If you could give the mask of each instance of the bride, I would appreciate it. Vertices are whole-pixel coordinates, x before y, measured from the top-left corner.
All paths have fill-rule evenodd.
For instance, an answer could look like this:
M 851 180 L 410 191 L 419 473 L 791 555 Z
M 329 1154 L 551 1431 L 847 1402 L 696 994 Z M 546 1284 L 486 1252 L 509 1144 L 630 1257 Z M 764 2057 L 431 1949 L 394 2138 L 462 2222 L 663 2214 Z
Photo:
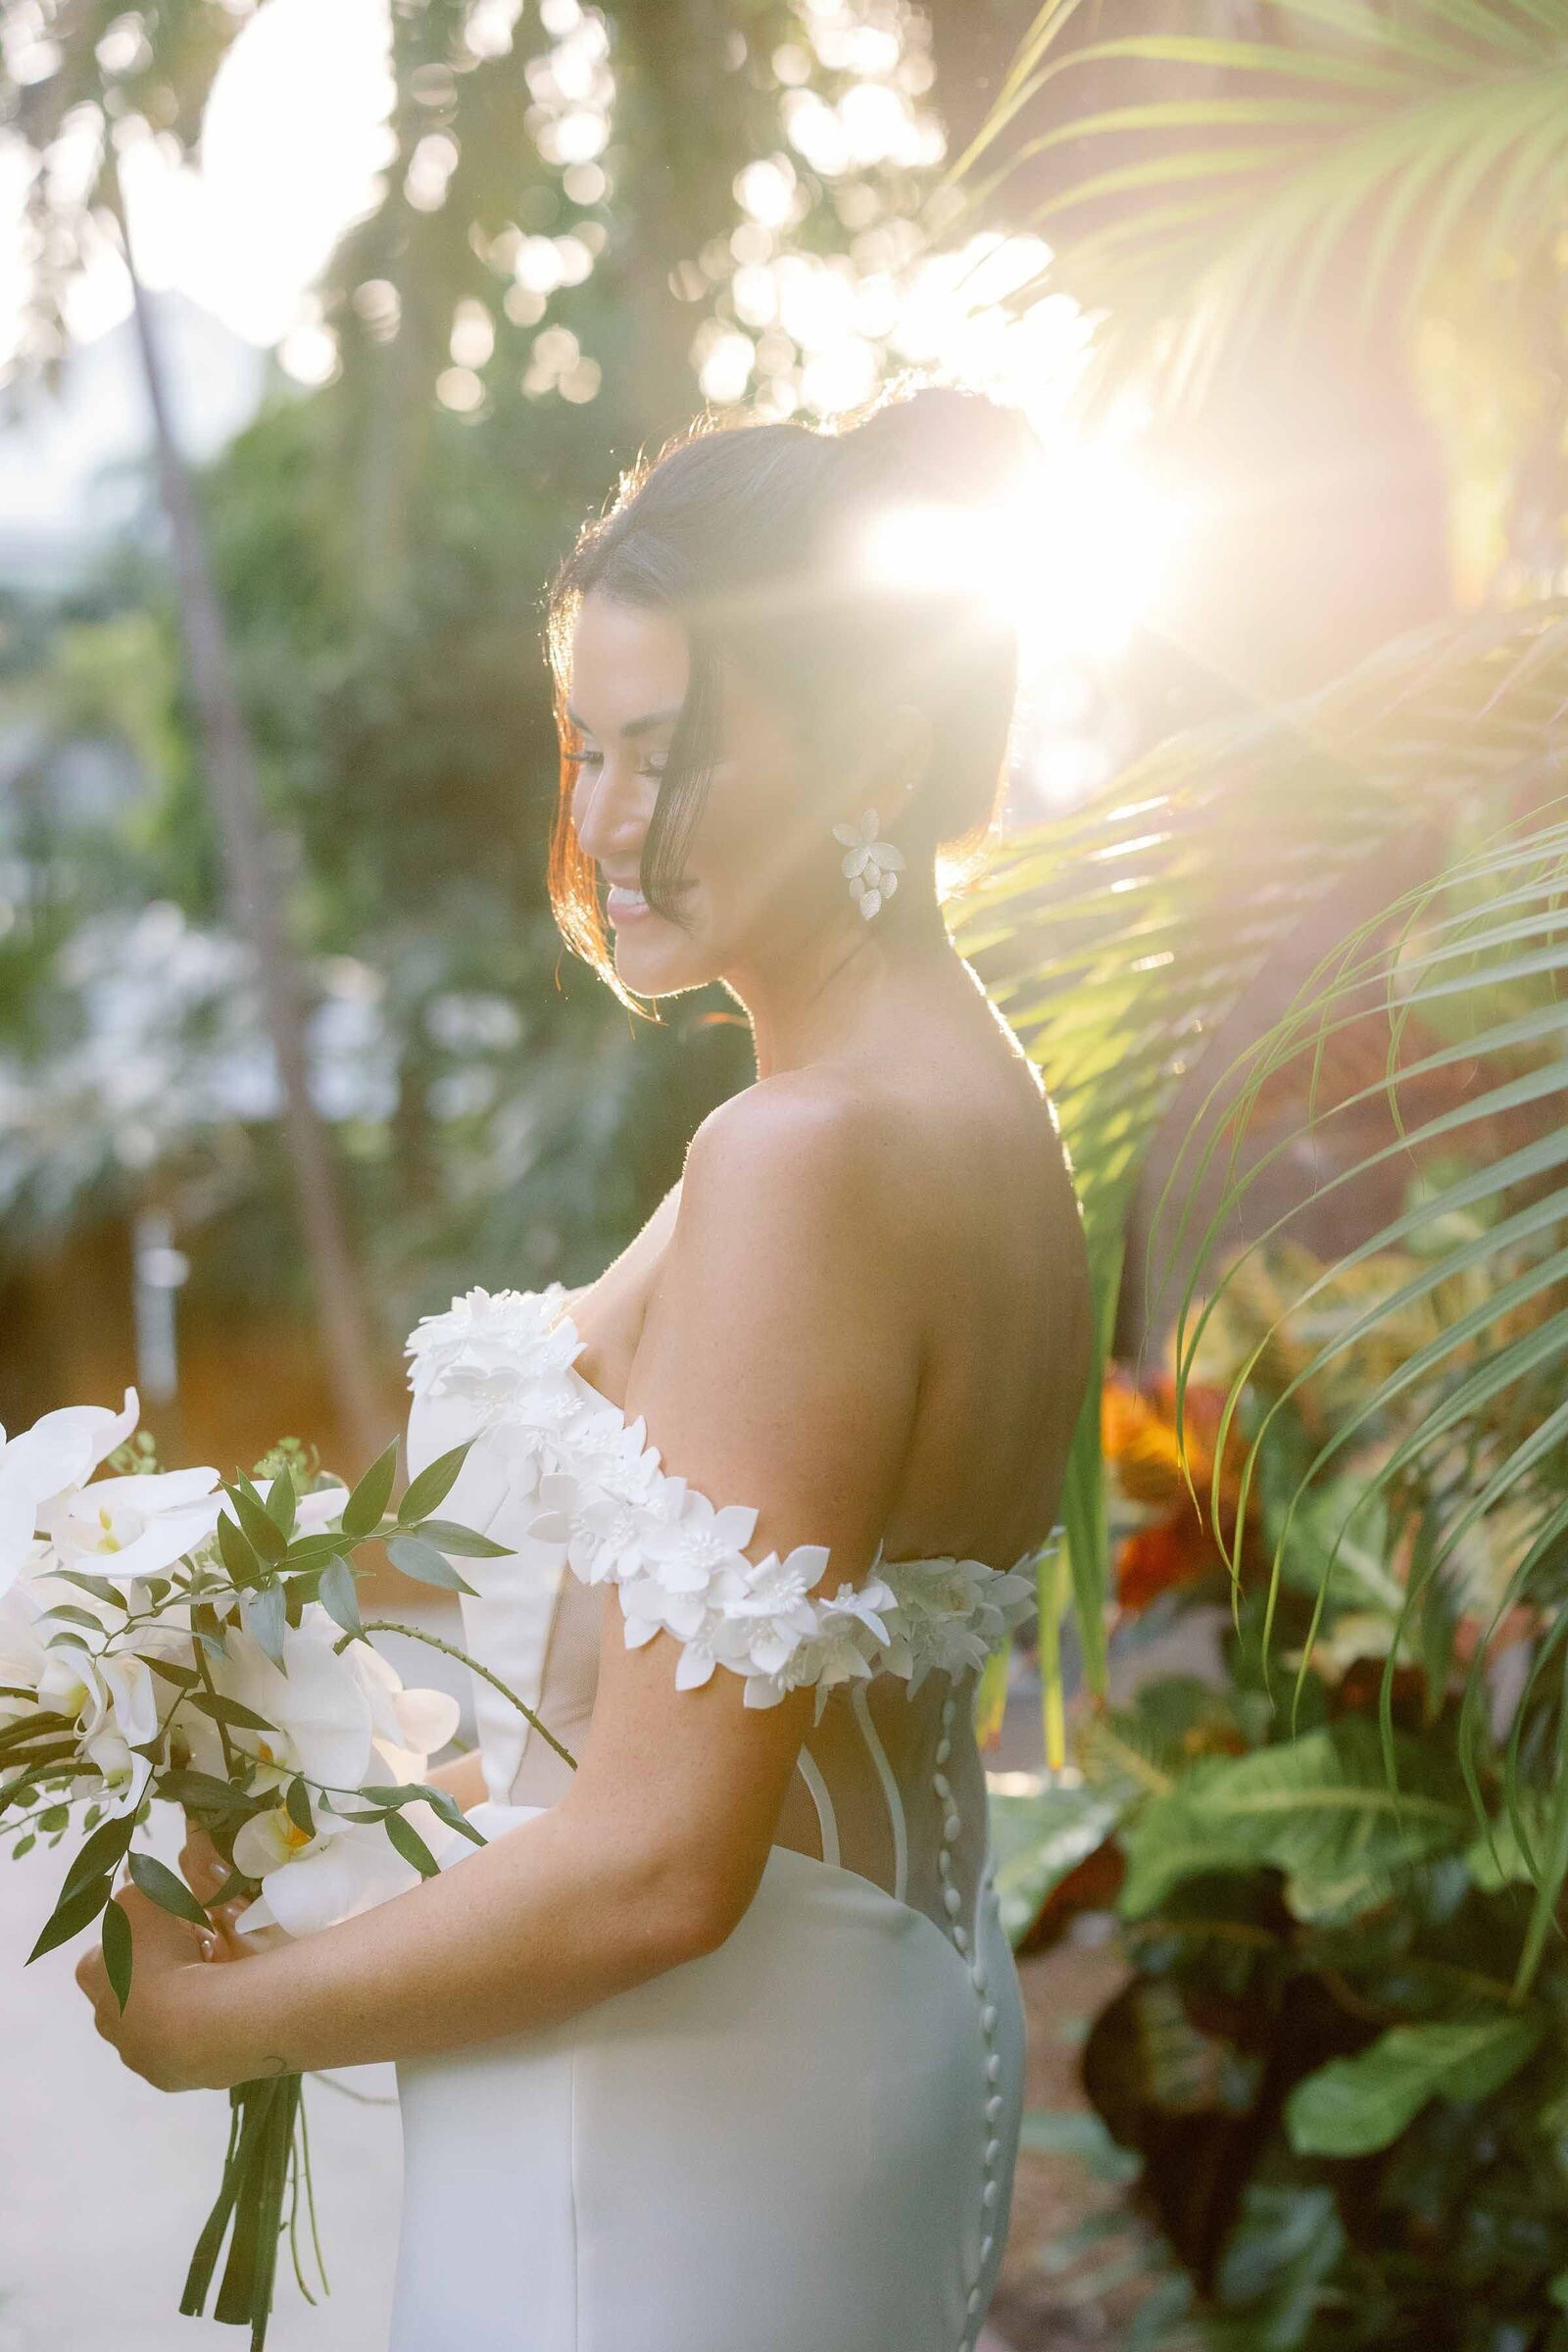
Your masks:
M 174 1923 L 127 1891 L 138 1947 L 127 2012 L 99 1997 L 99 2028 L 161 2087 L 224 2086 L 269 2073 L 397 2061 L 406 2153 L 393 2352 L 963 2352 L 975 2342 L 1002 2258 L 1021 2107 L 1024 2042 L 1018 1984 L 988 1880 L 984 1778 L 971 1722 L 979 1667 L 1028 1606 L 1089 1373 L 1090 1308 L 1082 1232 L 1056 1125 L 1033 1068 L 945 933 L 937 853 L 983 841 L 1001 783 L 1017 673 L 1012 627 L 970 590 L 879 578 L 865 550 L 890 508 L 995 502 L 1016 463 L 1015 420 L 975 396 L 928 388 L 833 434 L 786 423 L 696 432 L 631 478 L 563 565 L 549 612 L 564 772 L 548 871 L 560 929 L 628 1005 L 722 981 L 752 1023 L 758 1079 L 701 1123 L 676 1185 L 625 1250 L 584 1291 L 471 1292 L 413 1333 L 409 1469 L 474 1440 L 446 1509 L 511 1548 L 464 1568 L 469 1649 L 537 1713 L 548 1737 L 477 1683 L 478 1749 L 438 1773 L 489 1840 L 412 1891 L 303 1941 L 204 1969 Z M 190 1846 L 186 1872 L 210 1895 L 213 1852 Z

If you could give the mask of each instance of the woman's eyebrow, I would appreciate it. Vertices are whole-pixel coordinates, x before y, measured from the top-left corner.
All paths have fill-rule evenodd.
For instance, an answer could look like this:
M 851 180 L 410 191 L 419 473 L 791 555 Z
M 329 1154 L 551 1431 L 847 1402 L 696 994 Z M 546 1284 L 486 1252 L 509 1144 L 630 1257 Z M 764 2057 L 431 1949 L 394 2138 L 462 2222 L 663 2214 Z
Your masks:
M 624 740 L 634 740 L 666 724 L 671 724 L 680 717 L 680 708 L 644 714 L 625 723 L 619 731 Z M 566 715 L 572 726 L 580 733 L 591 735 L 594 731 L 567 706 Z

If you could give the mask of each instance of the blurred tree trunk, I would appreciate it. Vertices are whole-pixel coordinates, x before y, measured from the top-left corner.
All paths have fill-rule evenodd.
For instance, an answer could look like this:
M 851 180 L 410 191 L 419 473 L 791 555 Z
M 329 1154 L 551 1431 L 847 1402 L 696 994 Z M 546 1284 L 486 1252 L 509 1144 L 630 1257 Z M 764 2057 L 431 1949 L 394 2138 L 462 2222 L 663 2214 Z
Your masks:
M 282 1127 L 304 1241 L 314 1280 L 318 1320 L 344 1435 L 358 1457 L 369 1455 L 384 1442 L 385 1413 L 359 1270 L 349 1242 L 333 1147 L 310 1094 L 301 981 L 278 903 L 279 879 L 268 833 L 254 753 L 233 676 L 221 606 L 214 581 L 193 486 L 175 438 L 144 286 L 138 277 L 112 143 L 106 148 L 106 184 L 130 280 L 135 330 L 154 427 L 159 482 L 171 532 L 181 627 L 226 888 L 234 921 L 256 956 L 268 1032 L 273 1049 L 282 1096 Z

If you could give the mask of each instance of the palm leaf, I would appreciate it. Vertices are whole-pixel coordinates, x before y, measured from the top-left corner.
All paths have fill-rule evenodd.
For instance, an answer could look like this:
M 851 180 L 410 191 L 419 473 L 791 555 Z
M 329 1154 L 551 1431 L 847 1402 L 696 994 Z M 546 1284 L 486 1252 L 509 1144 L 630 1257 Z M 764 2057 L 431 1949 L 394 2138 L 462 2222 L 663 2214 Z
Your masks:
M 1568 214 L 1568 72 L 1559 14 L 1544 0 L 1507 10 L 1479 0 L 1429 0 L 1395 13 L 1339 0 L 1268 0 L 1269 37 L 1248 40 L 1154 32 L 1105 40 L 1064 40 L 1081 10 L 1072 0 L 1041 10 L 985 122 L 947 173 L 974 216 L 997 217 L 1049 240 L 1050 262 L 1085 303 L 1107 314 L 1094 368 L 1103 385 L 1138 368 L 1161 379 L 1168 398 L 1197 396 L 1221 358 L 1235 358 L 1266 318 L 1298 324 L 1342 255 L 1353 256 L 1363 319 L 1387 304 L 1410 314 L 1445 274 L 1490 251 L 1508 254 L 1512 287 L 1528 286 L 1536 261 L 1551 259 Z M 1054 150 L 1106 151 L 1021 205 L 1012 191 Z M 1158 96 L 1143 97 L 1150 69 L 1166 70 Z M 1074 91 L 1089 84 L 1095 110 L 1073 112 Z M 1019 304 L 1038 291 L 1038 276 L 1013 292 Z
M 1047 1077 L 1074 1168 L 1097 1289 L 1102 1372 L 1109 1349 L 1129 1211 L 1153 1140 L 1224 1024 L 1268 973 L 1290 968 L 1293 940 L 1319 935 L 1326 910 L 1433 820 L 1443 824 L 1544 770 L 1558 714 L 1568 706 L 1568 606 L 1552 602 L 1523 612 L 1421 630 L 1381 651 L 1333 687 L 1292 706 L 1214 722 L 1154 748 L 1083 808 L 1014 836 L 956 914 L 953 935 Z M 1102 1613 L 1107 1581 L 1096 1381 L 1086 1405 L 1063 1500 L 1074 1597 L 1090 1687 L 1103 1692 Z M 1444 938 L 1431 947 L 1430 993 L 1463 989 L 1487 940 L 1471 926 L 1450 975 Z M 1244 1086 L 1320 1032 L 1325 1015 L 1281 1005 L 1296 1024 L 1241 1073 Z M 1362 954 L 1338 952 L 1363 996 L 1386 941 Z M 1518 969 L 1556 955 L 1544 931 L 1529 954 L 1515 941 Z

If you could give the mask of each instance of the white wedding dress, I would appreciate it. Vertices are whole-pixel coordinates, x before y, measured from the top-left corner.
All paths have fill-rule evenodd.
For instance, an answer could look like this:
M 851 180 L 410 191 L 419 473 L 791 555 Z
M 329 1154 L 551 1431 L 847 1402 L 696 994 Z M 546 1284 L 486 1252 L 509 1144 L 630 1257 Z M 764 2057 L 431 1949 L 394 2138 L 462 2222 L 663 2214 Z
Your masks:
M 972 1729 L 973 1683 L 986 1655 L 1032 1605 L 1033 1579 L 954 1557 L 877 1562 L 861 1585 L 813 1597 L 829 1560 L 819 1544 L 755 1563 L 743 1553 L 759 1512 L 689 1489 L 615 1406 L 572 1368 L 583 1346 L 558 1284 L 534 1293 L 467 1294 L 411 1337 L 410 1474 L 468 1438 L 475 1441 L 443 1512 L 514 1548 L 506 1558 L 455 1560 L 480 1596 L 463 1601 L 468 1649 L 572 1748 L 591 1718 L 604 1582 L 618 1587 L 628 1644 L 671 1633 L 684 1688 L 722 1670 L 744 1675 L 749 1705 L 815 1684 L 818 1717 L 799 1759 L 814 1853 L 775 1843 L 747 1915 L 720 1948 L 550 2028 L 399 2065 L 406 2174 L 391 2352 L 969 2352 L 992 2294 L 1006 2228 L 1022 2100 L 1023 2024 L 1017 1978 L 988 1878 L 985 1783 Z M 474 1678 L 487 1799 L 469 1817 L 492 1839 L 559 1798 L 568 1772 L 499 1690 Z

